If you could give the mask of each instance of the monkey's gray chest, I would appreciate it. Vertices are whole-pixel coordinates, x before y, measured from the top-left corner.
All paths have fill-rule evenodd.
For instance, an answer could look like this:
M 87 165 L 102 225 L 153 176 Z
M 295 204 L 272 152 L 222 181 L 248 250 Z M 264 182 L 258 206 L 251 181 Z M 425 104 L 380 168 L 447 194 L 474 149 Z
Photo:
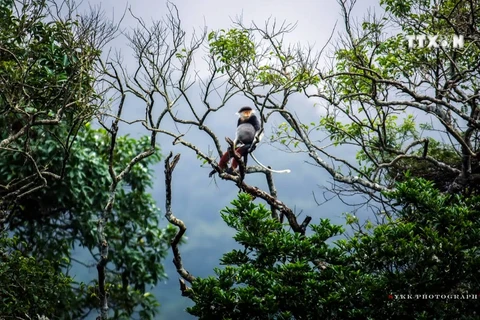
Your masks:
M 237 128 L 236 134 L 236 138 L 237 142 L 241 142 L 243 144 L 251 144 L 254 140 L 256 131 L 253 125 L 249 123 L 243 123 L 245 124 L 240 124 Z

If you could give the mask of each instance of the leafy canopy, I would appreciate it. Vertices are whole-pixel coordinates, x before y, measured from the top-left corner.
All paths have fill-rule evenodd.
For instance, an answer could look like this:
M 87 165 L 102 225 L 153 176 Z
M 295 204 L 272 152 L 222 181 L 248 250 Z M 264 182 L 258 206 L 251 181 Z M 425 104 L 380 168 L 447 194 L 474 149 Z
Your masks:
M 36 317 L 35 311 L 52 318 L 78 319 L 99 307 L 97 280 L 83 279 L 87 283 L 80 283 L 67 277 L 70 272 L 93 271 L 99 258 L 97 232 L 98 214 L 104 210 L 110 195 L 109 157 L 112 151 L 112 136 L 106 129 L 93 129 L 90 122 L 99 112 L 94 69 L 101 52 L 93 37 L 102 32 L 88 28 L 78 16 L 58 17 L 53 2 L 32 0 L 0 2 L 0 127 L 5 129 L 0 132 L 0 230 L 6 228 L 12 240 L 1 240 L 6 252 L 12 252 L 7 260 L 1 262 L 3 296 L 10 296 L 8 304 L 0 304 L 0 315 L 23 311 L 22 316 Z M 153 165 L 161 160 L 158 146 L 152 155 L 133 166 L 116 190 L 114 206 L 105 228 L 110 250 L 106 281 L 110 302 L 115 306 L 112 316 L 116 319 L 130 319 L 136 315 L 145 318 L 154 318 L 159 305 L 154 296 L 148 292 L 149 288 L 166 277 L 162 262 L 173 234 L 171 227 L 161 227 L 160 212 L 149 192 L 153 185 Z M 114 142 L 112 168 L 117 172 L 123 170 L 133 157 L 143 151 L 152 149 L 148 137 L 136 139 L 128 136 L 118 136 Z M 23 269 L 22 281 L 33 281 L 24 309 L 15 310 L 24 297 L 16 282 L 18 272 L 12 265 Z M 41 297 L 43 291 L 54 281 L 59 283 Z M 57 295 L 65 297 L 62 305 L 58 305 Z
M 108 156 L 110 148 L 110 138 L 105 129 L 94 129 L 88 124 L 81 129 L 72 147 L 71 155 L 65 169 L 66 173 L 62 181 L 52 181 L 48 186 L 23 199 L 10 210 L 9 228 L 18 239 L 28 244 L 26 251 L 39 259 L 48 259 L 59 271 L 71 268 L 76 263 L 71 260 L 72 254 L 81 248 L 94 252 L 97 246 L 97 213 L 103 210 L 109 196 Z M 169 227 L 163 230 L 160 226 L 160 212 L 152 197 L 147 191 L 152 185 L 153 171 L 151 166 L 160 160 L 159 149 L 155 154 L 134 166 L 117 192 L 113 212 L 107 223 L 106 230 L 110 248 L 110 266 L 108 276 L 110 299 L 118 304 L 115 310 L 117 318 L 128 318 L 139 304 L 143 305 L 145 315 L 153 316 L 158 305 L 152 294 L 144 295 L 147 286 L 153 286 L 161 279 L 166 277 L 162 263 L 168 249 L 174 230 Z M 114 170 L 120 170 L 129 162 L 132 155 L 151 147 L 148 136 L 138 139 L 122 136 L 117 139 Z M 73 311 L 73 316 L 83 308 L 96 308 L 99 301 L 95 299 L 94 280 L 86 295 L 84 286 L 73 285 L 73 289 L 78 291 L 78 309 Z M 61 153 L 50 150 L 48 145 L 38 145 L 38 155 L 50 159 L 53 164 L 62 162 Z M 0 166 L 18 174 L 24 173 L 23 161 L 5 157 L 0 159 L 6 164 Z M 94 268 L 95 264 L 94 260 L 83 267 Z
M 475 294 L 480 281 L 475 276 L 480 264 L 476 245 L 480 239 L 479 197 L 468 198 L 457 195 L 444 195 L 434 188 L 432 183 L 422 179 L 410 179 L 397 185 L 397 190 L 387 195 L 402 208 L 395 217 L 386 223 L 371 227 L 370 231 L 357 231 L 348 239 L 333 240 L 344 231 L 342 227 L 333 225 L 326 219 L 321 219 L 319 225 L 311 225 L 311 232 L 306 236 L 292 233 L 278 222 L 263 205 L 251 202 L 250 196 L 243 194 L 221 213 L 226 224 L 236 230 L 234 238 L 242 247 L 225 254 L 221 260 L 223 267 L 215 269 L 216 276 L 195 279 L 190 295 L 195 303 L 187 312 L 202 319 L 339 319 L 372 319 L 398 317 L 405 317 L 413 319 L 450 319 L 462 314 L 461 319 L 475 319 L 478 315 L 476 299 L 468 295 Z M 415 300 L 401 299 L 400 295 L 457 295 L 463 299 L 428 299 L 419 297 Z
M 47 260 L 39 261 L 33 257 L 25 256 L 21 251 L 10 249 L 20 244 L 17 238 L 6 238 L 6 234 L 0 234 L 0 282 L 2 285 L 0 288 L 0 299 L 2 302 L 0 309 L 1 316 L 5 318 L 12 318 L 23 319 L 27 316 L 35 317 L 45 315 L 55 315 L 58 308 L 68 310 L 74 297 L 70 287 L 73 279 L 61 273 L 56 272 L 54 267 Z M 23 247 L 28 246 L 24 242 Z

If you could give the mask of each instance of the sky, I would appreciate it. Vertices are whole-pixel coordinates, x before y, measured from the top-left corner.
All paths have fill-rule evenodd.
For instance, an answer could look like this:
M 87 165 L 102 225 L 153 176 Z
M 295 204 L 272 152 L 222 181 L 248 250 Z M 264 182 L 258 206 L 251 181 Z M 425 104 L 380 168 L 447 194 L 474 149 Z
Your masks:
M 238 191 L 231 182 L 218 180 L 214 181 L 207 176 L 210 169 L 201 167 L 194 153 L 179 146 L 173 146 L 171 139 L 160 136 L 159 143 L 164 154 L 182 152 L 182 157 L 174 173 L 173 190 L 173 213 L 187 225 L 187 243 L 181 247 L 184 267 L 194 275 L 202 277 L 213 275 L 213 268 L 219 266 L 219 257 L 237 246 L 231 237 L 235 234 L 224 224 L 219 212 L 235 198 Z M 336 23 L 338 32 L 342 30 L 342 20 L 339 6 L 336 1 L 329 0 L 305 1 L 270 0 L 216 1 L 183 0 L 173 2 L 178 8 L 184 28 L 187 32 L 206 26 L 209 31 L 230 27 L 234 18 L 242 15 L 244 23 L 253 21 L 260 25 L 270 18 L 298 24 L 296 29 L 285 39 L 289 42 L 314 45 L 318 50 L 327 42 Z M 276 175 L 275 180 L 279 198 L 296 211 L 313 217 L 313 224 L 321 218 L 330 218 L 333 222 L 343 224 L 342 213 L 353 209 L 334 199 L 318 207 L 313 196 L 312 191 L 321 199 L 322 189 L 332 181 L 325 170 L 306 164 L 307 156 L 285 153 L 267 144 L 262 144 L 255 153 L 261 162 L 276 169 L 290 168 L 293 173 Z M 188 299 L 181 297 L 175 268 L 170 254 L 165 261 L 166 271 L 170 278 L 151 290 L 161 303 L 159 319 L 195 319 L 183 310 L 191 304 Z M 120 17 L 128 5 L 134 14 L 147 22 L 164 18 L 167 12 L 166 1 L 139 0 L 128 3 L 122 0 L 108 1 L 93 0 L 82 5 L 101 5 L 108 17 Z M 214 115 L 209 124 L 225 147 L 223 136 L 233 136 L 236 123 L 235 112 L 248 101 L 240 96 L 231 100 L 222 111 Z M 303 119 L 319 119 L 319 112 L 312 102 L 297 97 L 289 101 L 289 108 L 295 108 Z M 164 209 L 164 161 L 156 166 L 155 184 L 152 192 L 160 208 Z M 360 18 L 367 13 L 367 9 L 378 5 L 378 1 L 362 0 L 356 5 L 356 15 Z M 190 132 L 188 138 L 206 151 L 211 142 L 198 132 Z M 127 104 L 125 117 L 135 118 L 142 106 L 133 100 Z M 148 133 L 138 126 L 123 126 L 120 131 L 137 136 Z M 126 39 L 120 36 L 111 43 L 113 48 L 128 53 Z M 261 175 L 248 175 L 246 181 L 261 188 L 267 187 Z M 128 30 L 136 26 L 136 21 L 127 13 L 121 25 Z M 96 276 L 96 270 L 92 269 L 76 276 L 88 280 Z M 354 156 L 351 151 L 342 148 L 336 153 L 350 159 Z M 124 56 L 125 66 L 134 65 L 134 58 L 128 54 Z M 267 134 L 277 123 L 274 118 L 266 127 Z

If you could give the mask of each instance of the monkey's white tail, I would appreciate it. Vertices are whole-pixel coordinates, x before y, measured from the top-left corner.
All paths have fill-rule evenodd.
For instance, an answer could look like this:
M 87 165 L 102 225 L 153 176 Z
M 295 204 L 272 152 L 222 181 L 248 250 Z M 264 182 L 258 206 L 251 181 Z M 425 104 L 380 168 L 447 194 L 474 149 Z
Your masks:
M 267 167 L 260 163 L 256 158 L 253 153 L 250 153 L 251 157 L 253 158 L 256 163 L 265 169 L 271 172 L 276 173 L 289 173 L 292 171 L 288 169 L 284 170 L 274 170 Z

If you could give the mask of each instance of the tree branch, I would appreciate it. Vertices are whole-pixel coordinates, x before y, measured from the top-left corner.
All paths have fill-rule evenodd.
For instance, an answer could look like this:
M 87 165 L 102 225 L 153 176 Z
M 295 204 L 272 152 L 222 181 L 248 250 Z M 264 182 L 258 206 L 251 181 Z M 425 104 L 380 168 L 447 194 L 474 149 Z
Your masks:
M 170 161 L 173 155 L 171 151 L 165 161 L 165 175 L 166 197 L 165 203 L 166 207 L 166 211 L 165 216 L 167 220 L 178 228 L 178 231 L 171 242 L 172 251 L 174 256 L 173 262 L 177 269 L 177 273 L 181 276 L 180 283 L 180 288 L 182 292 L 182 295 L 188 295 L 188 291 L 190 290 L 183 281 L 183 279 L 191 283 L 195 280 L 195 277 L 186 270 L 183 265 L 181 255 L 178 246 L 183 236 L 187 229 L 183 221 L 175 217 L 172 210 L 172 191 L 171 187 L 172 183 L 172 174 L 180 158 L 180 154 L 175 155 L 172 162 Z

